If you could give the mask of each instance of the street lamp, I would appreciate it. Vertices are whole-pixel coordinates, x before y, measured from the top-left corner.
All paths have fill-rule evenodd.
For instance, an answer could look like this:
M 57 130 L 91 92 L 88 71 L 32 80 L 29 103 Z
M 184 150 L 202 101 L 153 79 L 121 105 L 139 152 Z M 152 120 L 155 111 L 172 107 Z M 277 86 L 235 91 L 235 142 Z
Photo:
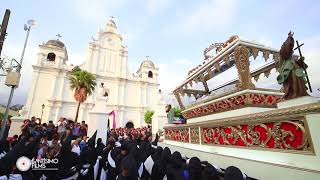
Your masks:
M 0 134 L 0 141 L 3 137 L 6 123 L 8 118 L 9 110 L 11 103 L 13 95 L 15 88 L 17 88 L 19 84 L 20 76 L 21 76 L 20 71 L 22 67 L 22 63 L 24 56 L 26 47 L 28 40 L 29 35 L 31 27 L 36 25 L 36 24 L 35 20 L 29 20 L 28 19 L 27 24 L 24 25 L 24 30 L 27 31 L 26 37 L 25 40 L 24 45 L 21 56 L 20 62 L 18 63 L 18 67 L 16 68 L 16 72 L 10 71 L 7 76 L 6 79 L 6 83 L 4 83 L 8 86 L 11 86 L 11 89 L 9 97 L 7 104 L 6 109 L 2 123 Z
M 43 105 L 42 103 L 42 109 L 41 116 L 39 124 L 41 124 L 42 119 L 43 115 L 43 111 L 45 107 L 44 103 Z

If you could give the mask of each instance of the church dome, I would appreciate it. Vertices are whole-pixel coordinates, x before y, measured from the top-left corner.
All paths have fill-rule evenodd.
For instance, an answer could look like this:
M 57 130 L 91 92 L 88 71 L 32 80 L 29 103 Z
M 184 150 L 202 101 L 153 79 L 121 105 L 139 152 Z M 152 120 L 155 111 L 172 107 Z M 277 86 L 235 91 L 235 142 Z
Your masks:
M 47 46 L 51 46 L 60 48 L 64 48 L 65 47 L 64 43 L 58 40 L 49 40 L 46 44 Z
M 154 68 L 155 68 L 155 67 L 154 63 L 150 60 L 149 60 L 148 56 L 141 64 L 141 66 L 149 67 Z

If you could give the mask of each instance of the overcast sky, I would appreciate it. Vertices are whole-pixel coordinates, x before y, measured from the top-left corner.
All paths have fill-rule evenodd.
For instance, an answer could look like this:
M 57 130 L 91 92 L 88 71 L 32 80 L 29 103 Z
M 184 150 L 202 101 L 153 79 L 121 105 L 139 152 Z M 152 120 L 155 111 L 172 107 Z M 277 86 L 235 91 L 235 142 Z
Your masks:
M 315 92 L 320 86 L 320 12 L 320 1 L 296 1 L 292 0 L 288 1 L 219 0 L 176 1 L 172 0 L 66 0 L 45 1 L 29 0 L 24 1 L 12 0 L 1 0 L 0 11 L 2 17 L 6 8 L 12 9 L 7 32 L 8 34 L 2 54 L 10 58 L 15 58 L 19 59 L 23 45 L 25 34 L 23 30 L 23 24 L 29 19 L 35 19 L 38 25 L 31 30 L 29 42 L 23 64 L 22 81 L 14 96 L 13 104 L 25 102 L 30 83 L 32 71 L 31 65 L 35 63 L 39 44 L 55 37 L 58 33 L 62 35 L 61 39 L 66 45 L 69 55 L 69 60 L 75 64 L 83 62 L 89 41 L 96 33 L 100 27 L 104 27 L 110 16 L 114 16 L 119 31 L 124 37 L 123 44 L 128 45 L 129 55 L 129 63 L 131 71 L 136 71 L 140 63 L 148 55 L 160 69 L 160 88 L 169 92 L 186 78 L 187 71 L 201 63 L 203 59 L 203 50 L 213 42 L 222 42 L 235 34 L 250 40 L 254 40 L 278 49 L 286 38 L 289 30 L 295 31 L 295 39 L 305 43 L 302 50 L 309 68 L 309 75 Z M 0 76 L 0 103 L 6 103 L 9 93 L 9 88 L 4 85 L 4 78 Z M 319 91 L 315 95 L 319 96 Z

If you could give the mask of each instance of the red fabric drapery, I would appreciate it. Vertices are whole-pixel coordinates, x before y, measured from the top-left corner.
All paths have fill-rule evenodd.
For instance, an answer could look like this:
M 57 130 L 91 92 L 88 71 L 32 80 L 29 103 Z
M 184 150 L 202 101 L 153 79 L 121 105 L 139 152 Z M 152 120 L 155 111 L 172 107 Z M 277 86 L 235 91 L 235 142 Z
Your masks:
M 116 127 L 115 113 L 114 109 L 113 111 L 108 114 L 108 116 L 112 116 L 113 120 L 112 128 L 115 129 Z

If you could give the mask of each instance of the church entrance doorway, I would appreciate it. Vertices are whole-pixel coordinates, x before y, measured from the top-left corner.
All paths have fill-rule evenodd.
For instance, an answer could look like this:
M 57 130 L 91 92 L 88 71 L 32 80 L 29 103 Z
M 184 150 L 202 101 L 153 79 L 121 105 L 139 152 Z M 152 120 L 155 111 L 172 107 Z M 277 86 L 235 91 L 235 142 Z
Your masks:
M 127 128 L 134 128 L 134 124 L 131 122 L 127 122 L 125 126 Z

